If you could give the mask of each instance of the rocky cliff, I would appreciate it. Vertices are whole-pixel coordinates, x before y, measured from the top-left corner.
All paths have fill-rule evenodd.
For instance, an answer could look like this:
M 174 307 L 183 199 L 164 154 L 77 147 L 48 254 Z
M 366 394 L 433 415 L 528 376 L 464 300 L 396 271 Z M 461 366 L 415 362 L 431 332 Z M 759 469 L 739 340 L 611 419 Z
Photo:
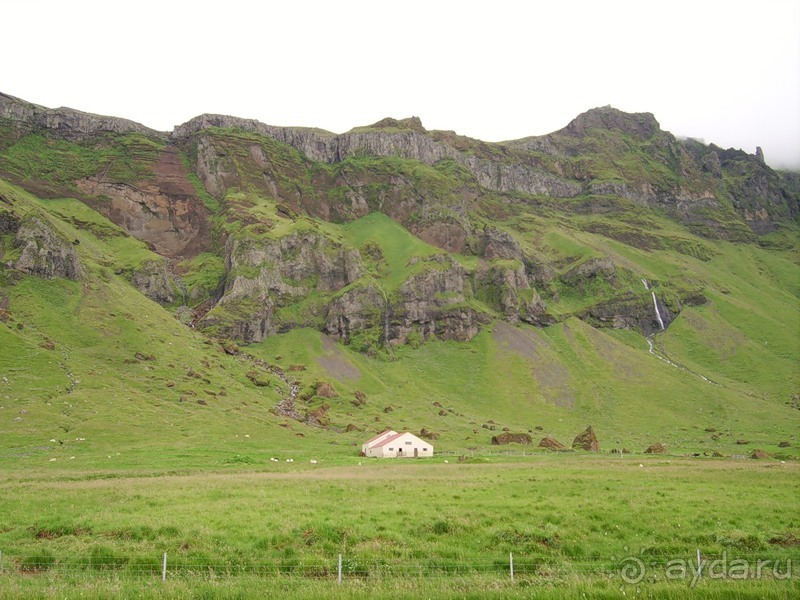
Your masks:
M 492 144 L 441 131 L 427 131 L 418 118 L 388 119 L 338 135 L 318 129 L 274 126 L 225 115 L 201 115 L 165 134 L 125 120 L 66 109 L 47 109 L 0 93 L 0 176 L 44 198 L 76 197 L 149 247 L 156 255 L 117 271 L 148 297 L 164 304 L 192 302 L 192 324 L 214 335 L 252 342 L 294 327 L 314 327 L 366 351 L 432 338 L 468 340 L 493 318 L 545 326 L 574 315 L 596 326 L 631 328 L 648 335 L 668 325 L 685 305 L 704 301 L 700 283 L 661 280 L 654 291 L 641 286 L 641 274 L 608 241 L 643 252 L 674 251 L 706 261 L 715 253 L 705 240 L 722 239 L 749 244 L 800 214 L 800 186 L 796 177 L 771 170 L 758 155 L 678 139 L 661 129 L 653 114 L 627 114 L 609 107 L 590 110 L 552 134 Z M 39 276 L 81 278 L 80 251 L 40 220 L 15 216 L 0 223 L 14 235 L 14 269 Z M 377 223 L 383 233 L 372 235 L 360 223 L 372 213 L 384 213 L 396 224 Z
M 144 135 L 165 137 L 166 135 L 129 120 L 113 117 L 92 114 L 64 107 L 53 109 L 46 108 L 8 95 L 0 92 L 0 118 L 15 122 L 27 130 L 38 128 L 45 129 L 67 138 L 74 139 L 85 139 L 103 133 L 139 133 Z

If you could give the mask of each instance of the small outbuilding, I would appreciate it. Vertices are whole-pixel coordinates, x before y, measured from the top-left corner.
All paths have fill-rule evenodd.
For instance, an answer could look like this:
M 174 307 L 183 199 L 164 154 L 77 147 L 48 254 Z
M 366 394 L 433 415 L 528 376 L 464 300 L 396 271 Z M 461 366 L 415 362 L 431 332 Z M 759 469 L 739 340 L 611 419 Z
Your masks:
M 362 444 L 362 455 L 367 457 L 390 458 L 416 458 L 433 456 L 433 445 L 408 432 L 399 433 L 388 429 Z

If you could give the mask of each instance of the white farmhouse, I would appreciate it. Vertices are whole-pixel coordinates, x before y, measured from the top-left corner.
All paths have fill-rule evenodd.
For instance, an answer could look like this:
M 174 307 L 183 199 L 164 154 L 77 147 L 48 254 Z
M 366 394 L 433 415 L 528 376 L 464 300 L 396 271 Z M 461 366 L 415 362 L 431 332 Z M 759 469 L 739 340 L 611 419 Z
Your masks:
M 413 458 L 433 456 L 433 446 L 409 432 L 398 433 L 394 431 L 387 430 L 369 440 L 362 445 L 362 454 L 367 457 L 391 458 L 404 457 Z

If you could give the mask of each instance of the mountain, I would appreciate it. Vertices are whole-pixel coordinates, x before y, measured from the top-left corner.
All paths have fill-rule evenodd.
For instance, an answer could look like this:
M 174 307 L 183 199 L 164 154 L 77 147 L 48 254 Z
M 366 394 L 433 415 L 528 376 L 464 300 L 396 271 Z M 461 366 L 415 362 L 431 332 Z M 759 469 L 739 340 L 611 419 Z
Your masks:
M 450 448 L 489 443 L 482 429 L 539 427 L 564 438 L 591 422 L 621 445 L 660 441 L 689 450 L 728 449 L 738 435 L 754 438 L 769 449 L 795 433 L 798 422 L 798 332 L 800 175 L 772 170 L 756 155 L 675 138 L 648 113 L 629 114 L 607 107 L 589 110 L 555 133 L 492 144 L 444 131 L 427 131 L 418 118 L 383 120 L 339 135 L 317 129 L 274 126 L 224 115 L 202 115 L 165 133 L 123 119 L 42 107 L 0 93 L 0 355 L 5 373 L 4 428 L 20 449 L 43 430 L 90 428 L 105 443 L 140 426 L 159 448 L 177 429 L 184 438 L 234 423 L 256 425 L 267 444 L 355 443 L 367 432 L 386 427 L 435 430 Z

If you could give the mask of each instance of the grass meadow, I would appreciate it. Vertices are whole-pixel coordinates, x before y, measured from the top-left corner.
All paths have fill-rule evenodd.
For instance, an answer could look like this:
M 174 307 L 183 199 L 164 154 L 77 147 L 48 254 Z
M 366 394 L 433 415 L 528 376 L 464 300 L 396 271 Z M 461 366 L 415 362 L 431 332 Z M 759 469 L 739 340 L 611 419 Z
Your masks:
M 341 458 L 337 464 L 275 461 L 264 455 L 256 464 L 182 473 L 47 472 L 4 475 L 0 500 L 0 548 L 3 552 L 0 597 L 232 597 L 271 596 L 360 598 L 388 592 L 403 597 L 577 597 L 679 597 L 691 590 L 704 597 L 795 597 L 800 591 L 800 579 L 789 564 L 800 564 L 800 514 L 794 509 L 800 486 L 798 462 L 554 453 L 523 456 L 454 457 L 404 462 Z M 695 580 L 697 550 L 707 564 L 718 559 L 715 572 Z M 166 582 L 161 581 L 162 556 L 169 556 Z M 342 557 L 343 584 L 337 585 L 339 553 Z M 509 552 L 514 554 L 515 578 L 510 580 Z M 758 560 L 774 561 L 754 576 Z M 643 571 L 625 574 L 625 566 Z

